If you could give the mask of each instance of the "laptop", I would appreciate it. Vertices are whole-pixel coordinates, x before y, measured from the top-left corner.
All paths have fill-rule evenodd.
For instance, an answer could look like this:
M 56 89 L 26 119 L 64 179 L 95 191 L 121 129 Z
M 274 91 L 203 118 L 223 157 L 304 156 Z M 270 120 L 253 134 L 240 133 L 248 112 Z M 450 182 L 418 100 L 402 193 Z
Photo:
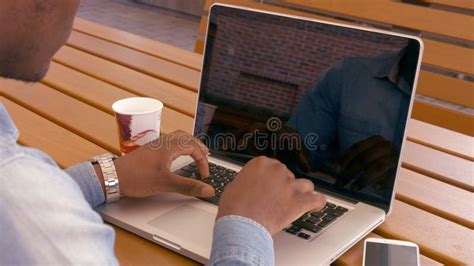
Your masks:
M 256 156 L 265 155 L 282 161 L 297 177 L 312 180 L 317 191 L 326 195 L 328 203 L 322 210 L 305 214 L 274 236 L 276 263 L 280 265 L 310 264 L 315 265 L 328 265 L 382 223 L 393 208 L 396 180 L 399 173 L 407 123 L 413 103 L 422 54 L 423 44 L 419 38 L 401 34 L 334 23 L 222 4 L 214 4 L 210 11 L 201 80 L 193 133 L 210 148 L 209 160 L 211 176 L 207 179 L 200 177 L 193 160 L 185 155 L 173 161 L 172 170 L 186 178 L 198 179 L 215 186 L 216 194 L 213 198 L 200 199 L 172 193 L 165 193 L 142 199 L 123 199 L 117 203 L 104 205 L 97 208 L 104 220 L 169 249 L 202 263 L 207 263 L 210 257 L 212 236 L 220 196 L 227 184 L 233 180 L 245 163 Z

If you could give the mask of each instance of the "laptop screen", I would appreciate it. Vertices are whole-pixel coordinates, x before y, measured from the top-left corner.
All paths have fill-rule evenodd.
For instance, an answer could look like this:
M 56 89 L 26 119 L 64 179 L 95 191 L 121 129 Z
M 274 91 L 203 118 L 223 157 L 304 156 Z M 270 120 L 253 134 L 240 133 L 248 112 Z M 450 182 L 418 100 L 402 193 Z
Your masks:
M 243 164 L 255 156 L 263 155 L 281 160 L 297 177 L 311 179 L 317 187 L 389 210 L 409 110 L 418 65 L 420 46 L 418 40 L 363 30 L 216 5 L 211 11 L 194 133 L 210 148 L 212 154 Z

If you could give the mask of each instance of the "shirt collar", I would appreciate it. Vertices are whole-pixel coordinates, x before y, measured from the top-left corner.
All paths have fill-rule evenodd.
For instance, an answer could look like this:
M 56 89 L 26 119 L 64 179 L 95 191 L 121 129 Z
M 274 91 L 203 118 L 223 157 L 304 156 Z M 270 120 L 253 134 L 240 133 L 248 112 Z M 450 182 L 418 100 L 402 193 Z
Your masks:
M 386 78 L 394 84 L 403 92 L 408 95 L 411 95 L 412 89 L 407 81 L 403 77 L 399 77 L 397 82 L 397 76 L 399 76 L 399 72 L 400 62 L 402 58 L 406 51 L 406 48 L 404 48 L 398 52 L 386 53 L 379 56 L 374 57 L 371 63 L 372 67 L 373 76 L 376 78 Z
M 11 118 L 7 112 L 6 109 L 2 103 L 0 101 L 0 139 L 6 138 L 6 140 L 16 141 L 18 137 L 18 131 L 13 122 Z

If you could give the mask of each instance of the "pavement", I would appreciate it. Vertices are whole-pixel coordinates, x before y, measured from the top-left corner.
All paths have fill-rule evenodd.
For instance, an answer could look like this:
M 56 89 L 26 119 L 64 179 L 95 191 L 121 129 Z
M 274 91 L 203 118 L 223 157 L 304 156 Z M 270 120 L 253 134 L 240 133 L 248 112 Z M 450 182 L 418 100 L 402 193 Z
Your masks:
M 200 18 L 190 15 L 178 12 L 137 3 L 129 0 L 82 0 L 77 15 L 82 18 L 96 22 L 107 26 L 116 28 L 138 35 L 185 49 L 193 51 L 194 49 Z

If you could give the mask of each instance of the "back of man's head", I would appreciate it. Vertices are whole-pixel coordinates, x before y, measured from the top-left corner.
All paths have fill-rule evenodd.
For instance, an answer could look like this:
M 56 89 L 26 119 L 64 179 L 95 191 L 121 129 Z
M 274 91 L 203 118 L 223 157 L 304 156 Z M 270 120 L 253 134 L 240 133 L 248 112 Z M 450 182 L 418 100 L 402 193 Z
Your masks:
M 46 73 L 53 55 L 65 42 L 70 34 L 75 13 L 79 4 L 79 0 L 0 0 L 0 77 L 10 78 L 27 81 L 39 81 Z

